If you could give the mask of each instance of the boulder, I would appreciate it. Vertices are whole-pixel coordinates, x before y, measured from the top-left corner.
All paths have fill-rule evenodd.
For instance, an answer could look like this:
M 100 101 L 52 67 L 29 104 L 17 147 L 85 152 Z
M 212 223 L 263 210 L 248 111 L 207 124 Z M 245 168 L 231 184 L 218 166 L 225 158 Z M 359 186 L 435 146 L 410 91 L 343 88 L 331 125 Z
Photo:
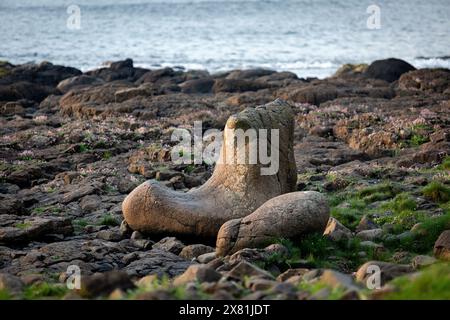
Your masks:
M 282 195 L 269 200 L 251 214 L 243 218 L 231 220 L 222 225 L 217 236 L 216 249 L 218 255 L 223 256 L 237 251 L 244 248 L 254 248 L 263 247 L 275 239 L 282 238 L 291 238 L 295 239 L 314 232 L 323 232 L 329 218 L 329 210 L 326 198 L 318 192 L 310 191 L 304 192 L 295 192 Z
M 388 58 L 390 59 L 377 60 L 371 63 L 365 72 L 365 75 L 371 78 L 379 79 L 384 80 L 388 82 L 392 82 L 398 80 L 402 74 L 411 71 L 415 70 L 415 67 L 408 63 L 402 60 L 394 58 Z

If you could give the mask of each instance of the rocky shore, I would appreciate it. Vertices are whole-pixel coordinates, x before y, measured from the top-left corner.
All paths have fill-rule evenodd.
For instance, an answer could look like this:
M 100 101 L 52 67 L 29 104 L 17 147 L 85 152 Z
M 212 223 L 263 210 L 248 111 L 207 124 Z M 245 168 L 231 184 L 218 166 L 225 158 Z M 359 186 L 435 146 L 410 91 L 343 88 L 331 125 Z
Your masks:
M 49 63 L 18 65 L 0 61 L 0 299 L 82 298 L 143 299 L 403 299 L 450 298 L 450 69 L 416 69 L 404 61 L 393 59 L 376 61 L 369 65 L 345 65 L 332 76 L 323 80 L 297 77 L 294 73 L 265 70 L 235 70 L 220 74 L 167 68 L 152 70 L 134 67 L 131 59 L 115 62 L 104 68 L 86 72 Z M 210 178 L 214 169 L 211 165 L 182 165 L 171 162 L 171 132 L 178 127 L 192 128 L 194 121 L 203 120 L 203 130 L 214 128 L 222 130 L 229 116 L 245 109 L 269 103 L 280 98 L 290 105 L 295 115 L 293 148 L 297 171 L 296 191 L 319 191 L 327 198 L 331 216 L 324 233 L 314 233 L 300 240 L 281 237 L 265 248 L 242 248 L 225 256 L 216 255 L 215 242 L 193 237 L 177 238 L 170 234 L 162 235 L 145 234 L 132 230 L 123 219 L 122 202 L 131 191 L 146 180 L 154 179 L 181 193 L 200 186 Z M 81 290 L 69 290 L 66 285 L 68 267 L 76 265 L 81 269 Z M 368 286 L 373 265 L 381 269 L 381 284 L 378 290 Z

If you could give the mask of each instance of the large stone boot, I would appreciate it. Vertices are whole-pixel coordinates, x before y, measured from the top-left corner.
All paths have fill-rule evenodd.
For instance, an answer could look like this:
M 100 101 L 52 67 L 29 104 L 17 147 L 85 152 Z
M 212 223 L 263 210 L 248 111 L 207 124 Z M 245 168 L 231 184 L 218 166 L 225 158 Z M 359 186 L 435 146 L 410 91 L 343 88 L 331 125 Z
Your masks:
M 293 142 L 294 120 L 291 107 L 280 99 L 265 105 L 254 108 L 249 108 L 229 118 L 225 126 L 223 143 L 221 147 L 219 160 L 210 179 L 203 185 L 186 193 L 175 191 L 166 187 L 155 181 L 147 181 L 136 188 L 127 196 L 122 205 L 123 212 L 125 219 L 132 229 L 145 233 L 196 236 L 211 238 L 215 238 L 222 224 L 229 220 L 244 217 L 250 214 L 269 199 L 295 190 L 297 176 L 293 150 Z M 266 148 L 271 149 L 271 129 L 278 129 L 279 137 L 278 160 L 278 170 L 270 175 L 269 164 L 261 164 L 259 156 L 256 162 L 249 162 L 249 140 L 245 140 L 245 146 L 239 148 L 239 143 L 234 143 L 234 138 L 230 142 L 230 133 L 236 132 L 236 129 L 257 129 L 267 129 Z M 239 161 L 241 155 L 243 151 L 246 156 L 246 162 Z M 261 135 L 257 143 L 261 143 Z

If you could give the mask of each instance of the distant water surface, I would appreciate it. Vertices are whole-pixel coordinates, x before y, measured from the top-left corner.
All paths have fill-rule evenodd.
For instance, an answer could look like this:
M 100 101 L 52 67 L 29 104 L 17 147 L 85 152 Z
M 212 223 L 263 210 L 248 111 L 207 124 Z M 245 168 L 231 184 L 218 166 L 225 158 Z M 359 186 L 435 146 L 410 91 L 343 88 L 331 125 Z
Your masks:
M 106 61 L 133 58 L 136 65 L 154 68 L 164 66 L 182 66 L 188 69 L 206 69 L 213 72 L 238 68 L 260 67 L 293 71 L 302 77 L 311 76 L 325 77 L 332 74 L 341 64 L 367 62 L 382 58 L 394 57 L 403 58 L 417 67 L 450 67 L 450 0 L 432 0 L 384 1 L 362 0 L 332 1 L 327 0 L 241 1 L 187 1 L 180 0 L 166 1 L 136 0 L 0 0 L 0 59 L 18 63 L 46 60 L 59 64 L 74 66 L 86 70 L 98 67 Z M 377 4 L 381 10 L 381 29 L 371 30 L 367 28 L 366 22 L 369 15 L 365 10 L 371 4 Z M 67 7 L 72 4 L 78 5 L 81 11 L 81 30 L 67 29 Z

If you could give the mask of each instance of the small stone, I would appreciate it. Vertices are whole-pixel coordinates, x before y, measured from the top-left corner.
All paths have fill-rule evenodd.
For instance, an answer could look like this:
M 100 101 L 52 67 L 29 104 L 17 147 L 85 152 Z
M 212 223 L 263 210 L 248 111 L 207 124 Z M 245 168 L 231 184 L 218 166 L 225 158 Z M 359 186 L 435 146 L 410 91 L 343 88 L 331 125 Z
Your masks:
M 270 255 L 276 255 L 280 257 L 288 257 L 289 255 L 289 251 L 284 245 L 277 243 L 270 245 L 263 249 Z
M 415 269 L 419 269 L 428 266 L 437 262 L 437 259 L 433 257 L 425 255 L 419 255 L 414 257 L 411 263 L 413 268 Z
M 182 250 L 185 246 L 182 242 L 178 240 L 174 237 L 166 237 L 161 240 L 153 245 L 152 249 L 157 249 L 167 251 L 178 255 Z
M 131 235 L 130 239 L 135 240 L 143 239 L 145 237 L 138 231 L 133 231 Z
M 274 280 L 262 279 L 258 277 L 257 277 L 255 278 L 251 278 L 247 281 L 246 286 L 253 291 L 264 291 L 272 288 L 278 283 Z
M 383 231 L 381 228 L 377 228 L 379 229 L 375 229 L 365 230 L 361 231 L 356 234 L 356 237 L 362 240 L 369 241 L 380 239 L 384 232 Z
M 137 281 L 136 285 L 140 287 L 151 287 L 155 282 L 155 281 L 159 279 L 158 275 L 154 274 L 150 275 L 148 275 L 143 277 Z
M 302 277 L 302 279 L 305 281 L 311 281 L 311 280 L 319 278 L 322 275 L 323 271 L 322 269 L 316 269 L 306 272 Z
M 320 277 L 320 282 L 329 286 L 333 288 L 340 287 L 346 290 L 353 291 L 358 291 L 362 289 L 353 282 L 353 278 L 349 275 L 333 270 L 328 270 L 328 269 L 323 271 L 322 275 Z
M 375 229 L 379 228 L 378 227 L 375 222 L 374 222 L 370 219 L 368 215 L 364 215 L 361 219 L 356 229 L 356 231 L 357 233 L 361 231 Z
M 227 277 L 235 279 L 243 280 L 245 277 L 256 276 L 267 279 L 274 279 L 274 278 L 271 274 L 260 268 L 252 264 L 245 261 L 242 261 L 236 266 L 227 273 Z
M 350 239 L 352 236 L 352 232 L 346 227 L 336 219 L 332 217 L 330 217 L 327 224 L 326 228 L 323 234 L 325 236 L 331 240 L 334 241 L 340 241 L 344 239 Z
M 123 237 L 126 237 L 131 235 L 133 231 L 129 226 L 127 222 L 124 220 L 123 219 L 120 225 L 119 230 Z
M 208 246 L 201 244 L 192 244 L 194 245 L 189 245 L 184 247 L 181 251 L 179 255 L 184 258 L 190 260 L 206 253 L 216 252 L 215 251 L 215 249 L 209 246 Z
M 216 259 L 216 253 L 214 252 L 210 252 L 198 256 L 197 259 L 199 263 L 205 264 L 209 263 L 215 259 Z
M 206 282 L 215 282 L 221 279 L 222 275 L 215 270 L 205 265 L 199 264 L 191 265 L 185 272 L 174 279 L 173 284 L 176 286 L 187 284 L 188 282 L 192 282 L 197 281 L 201 283 Z
M 114 230 L 102 230 L 98 232 L 96 236 L 98 239 L 102 239 L 108 241 L 117 242 L 121 240 L 122 240 L 122 235 L 118 232 Z
M 434 247 L 433 252 L 435 257 L 444 260 L 450 260 L 450 230 L 447 230 L 442 232 L 436 241 Z
M 309 269 L 303 268 L 297 268 L 295 269 L 289 269 L 284 272 L 277 277 L 277 281 L 283 282 L 294 276 L 302 276 L 309 271 Z
M 136 239 L 138 240 L 133 240 L 133 244 L 137 247 L 146 250 L 151 249 L 154 244 L 154 242 L 150 240 L 146 239 Z
M 80 207 L 83 211 L 85 213 L 89 213 L 98 210 L 102 202 L 101 197 L 95 194 L 91 194 L 83 197 L 80 202 Z
M 82 297 L 91 298 L 99 296 L 104 296 L 108 295 L 116 289 L 126 290 L 134 288 L 135 286 L 126 273 L 122 271 L 111 271 L 103 273 L 98 273 L 90 276 L 86 276 L 81 278 L 81 285 L 80 294 Z
M 112 292 L 111 292 L 108 298 L 108 299 L 113 300 L 121 300 L 125 298 L 125 292 L 123 290 L 119 289 L 116 289 Z
M 13 275 L 6 273 L 0 273 L 0 290 L 3 290 L 12 295 L 19 295 L 22 291 L 24 287 L 24 285 L 22 281 L 17 277 Z

